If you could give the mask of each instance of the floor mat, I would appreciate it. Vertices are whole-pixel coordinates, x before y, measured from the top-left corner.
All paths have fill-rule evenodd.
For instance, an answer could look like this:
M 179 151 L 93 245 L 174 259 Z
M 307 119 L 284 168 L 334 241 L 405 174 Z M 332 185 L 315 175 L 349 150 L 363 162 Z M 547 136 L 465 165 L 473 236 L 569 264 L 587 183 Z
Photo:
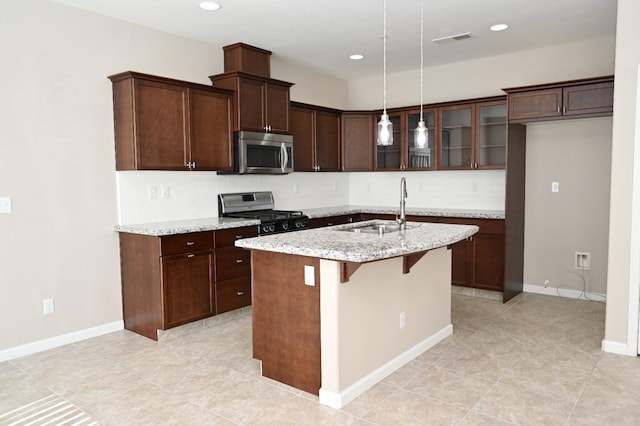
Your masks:
M 90 426 L 99 425 L 90 416 L 64 399 L 56 395 L 51 395 L 41 399 L 0 415 L 0 426 L 45 426 L 45 425 L 58 426 L 62 425 L 69 426 L 77 425 Z

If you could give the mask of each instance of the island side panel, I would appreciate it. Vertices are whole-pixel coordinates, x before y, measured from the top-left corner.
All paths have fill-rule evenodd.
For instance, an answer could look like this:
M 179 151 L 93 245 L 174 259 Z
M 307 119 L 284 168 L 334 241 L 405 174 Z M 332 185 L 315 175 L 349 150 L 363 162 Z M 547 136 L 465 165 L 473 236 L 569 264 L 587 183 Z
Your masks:
M 251 257 L 252 272 L 253 336 L 253 357 L 262 361 L 262 375 L 313 394 L 318 395 L 321 384 L 320 327 L 320 298 L 319 259 L 315 258 L 256 250 L 252 250 Z M 304 285 L 304 265 L 315 267 L 315 286 Z
M 322 379 L 321 403 L 340 408 L 392 372 L 451 334 L 451 251 L 443 247 L 430 251 L 413 266 L 408 274 L 403 274 L 403 261 L 401 257 L 363 264 L 346 283 L 340 283 L 339 262 L 321 260 Z M 400 327 L 400 313 L 404 313 L 405 325 Z

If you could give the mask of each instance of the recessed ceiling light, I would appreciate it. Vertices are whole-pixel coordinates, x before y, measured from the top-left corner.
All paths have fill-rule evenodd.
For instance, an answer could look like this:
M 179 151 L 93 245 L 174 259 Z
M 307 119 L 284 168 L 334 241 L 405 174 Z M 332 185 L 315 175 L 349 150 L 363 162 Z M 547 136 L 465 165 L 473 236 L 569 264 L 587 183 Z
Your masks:
M 506 24 L 495 24 L 490 27 L 490 30 L 496 32 L 503 31 L 509 28 L 510 27 Z
M 349 59 L 354 60 L 361 60 L 365 57 L 361 54 L 353 54 L 349 56 Z
M 199 6 L 204 10 L 211 11 L 219 10 L 221 7 L 219 4 L 212 1 L 202 1 Z

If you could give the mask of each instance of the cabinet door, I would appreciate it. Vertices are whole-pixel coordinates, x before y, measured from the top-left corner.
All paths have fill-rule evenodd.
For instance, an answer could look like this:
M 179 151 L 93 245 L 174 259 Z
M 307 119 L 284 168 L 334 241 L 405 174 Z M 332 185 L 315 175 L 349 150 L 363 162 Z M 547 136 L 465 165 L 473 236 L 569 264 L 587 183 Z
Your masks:
M 162 275 L 164 315 L 164 329 L 206 317 L 211 313 L 210 257 L 209 252 L 202 252 L 162 257 Z
M 505 102 L 500 101 L 498 102 L 482 103 L 476 105 L 477 119 L 477 133 L 475 159 L 475 168 L 486 169 L 504 169 L 506 160 L 507 121 L 507 107 Z
M 571 116 L 576 115 L 600 115 L 613 112 L 613 82 L 588 84 L 563 88 L 563 115 Z
M 473 236 L 474 251 L 473 266 L 473 276 L 472 287 L 497 291 L 503 291 L 505 259 L 504 255 L 505 245 L 505 240 L 504 235 L 490 234 L 481 234 L 479 233 Z
M 187 89 L 181 86 L 135 79 L 135 95 L 136 169 L 171 169 L 182 170 L 187 169 L 187 133 L 188 129 L 187 120 Z
M 238 93 L 236 93 L 238 105 L 238 123 L 239 130 L 244 130 L 261 132 L 265 131 L 266 120 L 264 108 L 266 100 L 265 83 L 255 80 L 240 77 L 238 80 Z
M 407 113 L 406 139 L 407 163 L 407 168 L 420 170 L 435 169 L 436 163 L 436 109 L 433 110 L 427 110 L 423 111 L 423 118 L 428 129 L 427 133 L 428 137 L 423 146 L 419 145 L 415 140 L 415 129 L 417 128 L 420 118 L 420 111 Z
M 264 125 L 270 126 L 270 132 L 281 133 L 289 133 L 289 87 L 266 83 L 265 118 Z
M 190 89 L 190 135 L 189 139 L 190 145 L 190 161 L 195 163 L 195 170 L 233 170 L 233 151 L 231 115 L 231 99 L 228 95 L 196 89 Z
M 472 279 L 472 273 L 471 262 L 473 254 L 472 243 L 471 241 L 464 240 L 452 245 L 451 250 L 451 260 L 452 264 L 451 277 L 451 284 L 461 286 L 470 286 Z
M 460 105 L 441 109 L 441 115 L 440 156 L 439 167 L 442 169 L 468 169 L 473 168 L 472 157 L 472 144 L 475 138 L 475 131 L 473 125 L 474 105 Z
M 314 111 L 310 109 L 293 106 L 290 109 L 290 116 L 291 133 L 293 137 L 294 149 L 294 171 L 315 171 L 314 167 L 316 163 L 314 149 Z
M 393 125 L 393 144 L 389 146 L 380 146 L 376 144 L 376 138 L 373 142 L 376 146 L 376 170 L 400 170 L 404 165 L 402 154 L 402 115 L 398 113 L 399 114 L 389 115 L 389 119 Z M 380 118 L 376 117 L 376 125 Z
M 315 146 L 317 171 L 340 171 L 340 115 L 336 113 L 316 110 L 315 115 Z
M 341 118 L 342 171 L 373 171 L 373 147 L 375 143 L 374 136 L 374 129 L 373 116 L 370 114 L 352 114 L 344 113 Z
M 525 121 L 529 119 L 533 119 L 549 117 L 556 117 L 562 115 L 561 107 L 562 105 L 562 88 L 555 88 L 553 89 L 538 90 L 526 92 L 514 93 L 508 95 L 509 121 Z

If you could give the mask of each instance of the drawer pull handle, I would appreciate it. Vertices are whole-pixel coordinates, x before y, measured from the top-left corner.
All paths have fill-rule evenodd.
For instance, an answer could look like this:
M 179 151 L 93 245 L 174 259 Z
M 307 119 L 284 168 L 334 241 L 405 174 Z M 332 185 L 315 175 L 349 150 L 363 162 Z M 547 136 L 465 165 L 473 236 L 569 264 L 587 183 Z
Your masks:
M 187 256 L 188 258 L 192 258 L 195 257 L 195 254 L 188 254 Z
M 195 244 L 196 243 L 192 241 L 188 241 L 186 244 L 187 246 L 191 246 Z
M 237 235 L 236 234 L 235 239 L 240 239 L 244 237 L 241 235 Z
M 243 263 L 243 259 L 236 259 L 236 263 L 238 264 Z
M 237 294 L 237 296 L 243 296 L 244 294 L 244 292 L 242 291 L 238 291 Z

